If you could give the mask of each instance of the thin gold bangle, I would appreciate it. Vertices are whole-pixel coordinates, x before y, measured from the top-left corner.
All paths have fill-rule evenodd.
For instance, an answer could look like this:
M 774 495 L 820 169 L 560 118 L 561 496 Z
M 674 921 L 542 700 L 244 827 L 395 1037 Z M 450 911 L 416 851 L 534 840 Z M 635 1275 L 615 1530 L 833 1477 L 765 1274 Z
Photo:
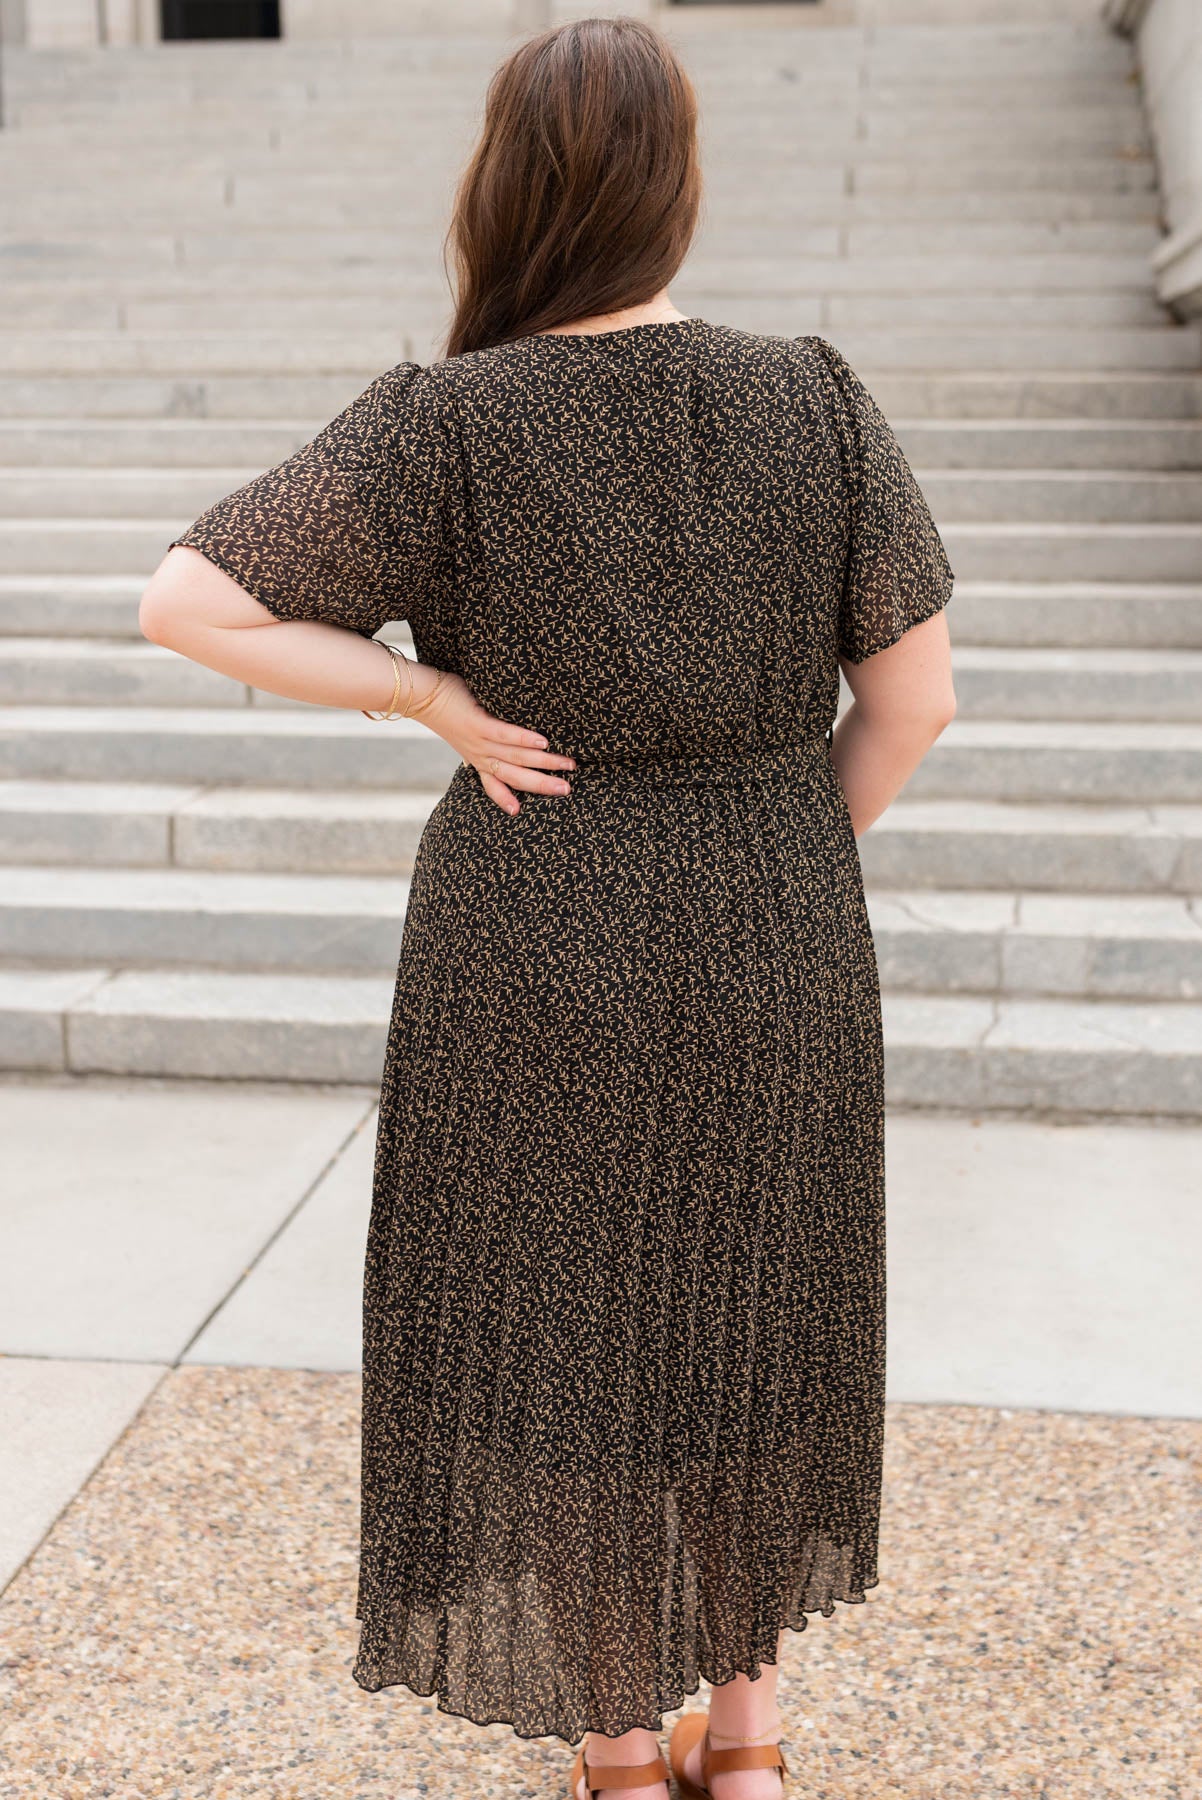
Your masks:
M 426 712 L 437 696 L 446 678 L 446 671 L 439 670 L 437 674 L 435 684 L 426 698 L 415 707 L 411 709 L 407 716 L 414 718 L 420 718 L 421 714 Z
M 384 721 L 405 716 L 398 708 L 401 681 L 400 670 L 400 661 L 408 661 L 399 650 L 389 642 L 381 640 L 393 663 L 394 685 L 388 709 L 384 712 L 366 709 L 360 709 L 363 714 L 374 721 Z

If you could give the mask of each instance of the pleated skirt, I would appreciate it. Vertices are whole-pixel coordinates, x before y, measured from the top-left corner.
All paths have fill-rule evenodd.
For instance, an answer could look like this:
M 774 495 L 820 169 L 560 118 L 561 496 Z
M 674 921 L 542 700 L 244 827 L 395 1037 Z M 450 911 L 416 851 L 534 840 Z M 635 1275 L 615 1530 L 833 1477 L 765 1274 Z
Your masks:
M 876 1586 L 885 1385 L 883 1066 L 878 976 L 852 826 L 824 735 L 802 746 L 611 764 L 580 757 L 570 798 L 524 795 L 517 817 L 502 813 L 463 764 L 424 828 L 411 885 L 382 1087 L 364 1287 L 361 1538 L 354 1679 L 369 1692 L 401 1683 L 454 1715 L 576 1744 L 585 1733 L 654 1728 L 693 1691 L 776 1660 L 778 1635 Z

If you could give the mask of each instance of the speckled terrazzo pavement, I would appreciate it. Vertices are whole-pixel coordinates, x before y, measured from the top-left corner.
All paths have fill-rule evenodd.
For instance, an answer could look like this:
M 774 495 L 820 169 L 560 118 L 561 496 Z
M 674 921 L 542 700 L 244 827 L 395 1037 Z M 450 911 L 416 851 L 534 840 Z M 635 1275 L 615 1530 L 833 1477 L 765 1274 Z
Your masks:
M 571 1752 L 553 1740 L 519 1741 L 503 1724 L 480 1729 L 399 1688 L 370 1696 L 353 1685 L 359 1378 L 344 1375 L 185 1366 L 170 1373 L 0 1602 L 0 1793 L 4 1800 L 415 1800 L 563 1799 Z M 780 1689 L 795 1773 L 788 1800 L 1100 1800 L 1109 1796 L 1195 1800 L 1202 1791 L 1202 1754 L 1197 1745 L 1201 1422 L 897 1404 L 888 1407 L 880 1588 L 789 1636 Z

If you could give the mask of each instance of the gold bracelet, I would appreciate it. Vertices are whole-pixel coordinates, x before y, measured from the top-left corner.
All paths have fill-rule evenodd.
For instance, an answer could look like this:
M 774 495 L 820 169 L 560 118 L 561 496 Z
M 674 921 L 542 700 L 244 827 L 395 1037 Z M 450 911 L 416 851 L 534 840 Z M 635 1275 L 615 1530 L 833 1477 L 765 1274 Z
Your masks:
M 429 709 L 436 698 L 446 678 L 446 672 L 439 670 L 437 675 L 435 683 L 427 697 L 416 706 L 411 708 L 407 715 L 412 718 L 418 718 Z
M 408 657 L 402 656 L 406 673 L 407 691 L 405 703 L 402 709 L 403 716 L 412 717 L 411 711 L 415 692 L 415 687 L 413 675 L 413 665 Z
M 360 709 L 364 715 L 376 721 L 383 721 L 405 716 L 403 711 L 397 710 L 401 683 L 400 662 L 404 661 L 408 669 L 408 660 L 398 648 L 389 642 L 381 640 L 393 663 L 394 677 L 393 691 L 388 710 L 384 712 Z M 410 693 L 413 691 L 410 675 Z

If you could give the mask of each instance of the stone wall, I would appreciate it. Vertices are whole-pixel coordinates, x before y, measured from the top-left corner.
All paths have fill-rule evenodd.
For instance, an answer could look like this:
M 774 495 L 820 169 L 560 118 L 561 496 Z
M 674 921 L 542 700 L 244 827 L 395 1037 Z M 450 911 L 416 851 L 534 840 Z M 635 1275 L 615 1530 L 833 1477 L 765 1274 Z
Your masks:
M 1182 318 L 1202 317 L 1202 11 L 1197 0 L 1112 0 L 1107 11 L 1116 28 L 1136 38 L 1149 115 L 1156 142 L 1168 235 L 1154 256 L 1159 296 Z
M 662 18 L 676 11 L 669 0 L 282 0 L 283 36 L 304 39 L 420 33 L 526 32 L 573 17 L 616 12 Z M 778 29 L 785 24 L 816 27 L 855 24 L 1045 24 L 1049 21 L 1097 20 L 1102 0 L 820 0 L 820 4 L 711 5 L 687 8 L 692 25 L 702 19 L 715 30 L 734 22 L 753 30 L 758 25 Z M 159 29 L 157 0 L 0 0 L 0 25 L 5 41 L 48 50 L 81 47 L 104 41 L 119 44 L 156 41 Z M 1141 0 L 1115 0 L 1128 12 Z M 1193 3 L 1183 0 L 1182 11 Z

